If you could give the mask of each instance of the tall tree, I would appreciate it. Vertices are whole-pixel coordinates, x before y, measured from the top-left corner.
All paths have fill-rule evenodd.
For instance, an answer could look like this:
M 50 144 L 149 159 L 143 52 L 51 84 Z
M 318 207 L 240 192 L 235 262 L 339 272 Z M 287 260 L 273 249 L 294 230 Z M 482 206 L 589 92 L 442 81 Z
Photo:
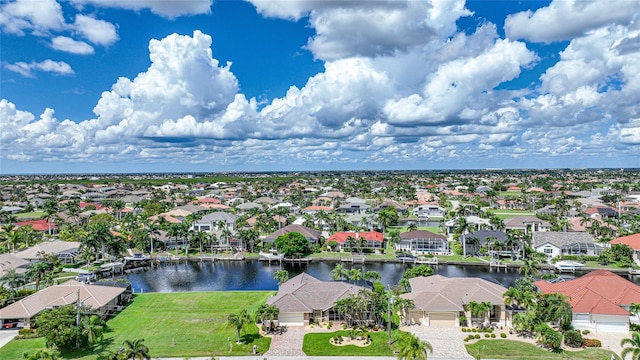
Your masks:
M 630 338 L 626 338 L 621 340 L 620 346 L 623 347 L 622 351 L 620 355 L 623 360 L 627 358 L 628 355 L 631 355 L 631 360 L 640 360 L 640 332 L 633 332 Z
M 278 270 L 275 272 L 274 273 L 273 278 L 278 281 L 278 285 L 280 285 L 285 282 L 288 281 L 289 277 L 289 273 L 287 270 L 283 269 L 282 270 Z
M 240 344 L 241 342 L 241 331 L 251 322 L 251 318 L 249 314 L 246 310 L 243 310 L 238 313 L 232 314 L 227 315 L 227 326 L 231 327 L 235 329 L 237 333 L 237 343 Z
M 48 199 L 44 204 L 45 219 L 47 220 L 48 226 L 48 234 L 51 235 L 52 233 L 54 220 L 59 210 L 59 202 L 54 199 Z

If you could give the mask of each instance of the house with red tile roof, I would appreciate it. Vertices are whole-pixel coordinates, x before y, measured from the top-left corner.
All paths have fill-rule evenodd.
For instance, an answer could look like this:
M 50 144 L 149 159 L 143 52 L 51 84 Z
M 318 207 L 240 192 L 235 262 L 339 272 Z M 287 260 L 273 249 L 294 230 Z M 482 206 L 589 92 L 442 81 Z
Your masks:
M 340 250 L 345 249 L 350 249 L 351 245 L 348 239 L 353 238 L 356 242 L 353 244 L 355 248 L 370 249 L 378 249 L 382 248 L 384 240 L 384 235 L 381 233 L 376 231 L 360 232 L 349 231 L 351 232 L 336 232 L 325 241 L 328 243 L 332 241 L 337 242 Z M 358 242 L 363 238 L 363 242 L 358 247 Z
M 640 233 L 636 234 L 630 235 L 616 238 L 610 241 L 610 245 L 619 244 L 624 244 L 630 246 L 633 251 L 633 259 L 636 263 L 640 263 Z
M 629 331 L 630 314 L 629 308 L 632 303 L 640 303 L 640 286 L 633 283 L 607 270 L 596 270 L 576 279 L 552 284 L 544 280 L 537 281 L 535 285 L 545 294 L 560 293 L 567 296 L 573 311 L 573 318 L 572 323 L 575 329 L 588 330 L 595 332 L 612 332 L 625 333 Z
M 54 223 L 50 223 L 45 220 L 41 219 L 39 220 L 32 220 L 28 221 L 16 222 L 16 226 L 20 227 L 25 226 L 32 226 L 32 228 L 36 231 L 48 232 L 51 230 L 52 234 L 57 232 L 57 225 Z

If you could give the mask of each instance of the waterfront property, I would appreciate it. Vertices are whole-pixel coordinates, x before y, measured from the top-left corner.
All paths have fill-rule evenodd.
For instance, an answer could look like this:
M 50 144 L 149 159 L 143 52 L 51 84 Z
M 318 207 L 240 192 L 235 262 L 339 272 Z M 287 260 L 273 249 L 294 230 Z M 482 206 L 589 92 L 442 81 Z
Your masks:
M 278 292 L 275 296 L 268 299 L 266 304 L 276 306 L 279 310 L 278 319 L 279 325 L 285 325 L 296 326 L 307 325 L 316 321 L 320 322 L 341 320 L 341 315 L 333 309 L 336 302 L 367 288 L 340 281 L 321 281 L 305 273 L 303 273 L 280 285 Z
M 447 237 L 443 235 L 437 234 L 424 230 L 413 230 L 415 231 L 405 232 L 400 235 L 400 241 L 395 246 L 396 250 L 399 251 L 423 254 L 449 254 L 449 247 Z
M 551 258 L 563 255 L 585 255 L 590 256 L 599 255 L 602 250 L 602 246 L 594 242 L 594 238 L 589 233 L 563 232 L 534 232 L 532 235 L 532 245 L 536 251 L 544 254 Z
M 559 293 L 567 296 L 573 311 L 572 325 L 577 329 L 598 332 L 629 332 L 630 307 L 634 303 L 640 303 L 640 287 L 629 281 L 607 270 L 595 270 L 579 278 L 563 282 L 551 283 L 541 279 L 535 283 L 544 294 Z
M 60 260 L 62 264 L 75 264 L 79 252 L 80 244 L 79 242 L 70 242 L 59 240 L 53 240 L 51 241 L 45 241 L 34 245 L 30 247 L 15 253 L 15 256 L 30 262 L 34 262 L 41 261 L 44 254 L 52 254 Z
M 610 245 L 621 244 L 628 245 L 633 251 L 633 256 L 632 254 L 633 259 L 636 264 L 640 263 L 640 233 L 636 234 L 630 235 L 616 238 L 610 241 Z
M 83 306 L 91 308 L 93 312 L 102 316 L 113 314 L 129 301 L 131 296 L 130 286 L 122 282 L 122 286 L 113 286 L 91 285 L 73 280 L 70 280 L 62 284 L 48 287 L 12 304 L 0 309 L 0 323 L 3 328 L 16 327 L 30 327 L 34 317 L 44 310 L 80 302 Z
M 294 224 L 290 224 L 274 232 L 263 239 L 263 243 L 274 243 L 277 237 L 284 235 L 291 232 L 296 232 L 301 234 L 312 244 L 317 243 L 321 236 L 321 232 L 314 229 L 310 228 L 300 225 Z
M 491 247 L 491 250 L 499 253 L 504 250 L 509 253 L 508 249 L 495 249 L 496 242 L 502 244 L 507 240 L 507 236 L 504 231 L 496 230 L 479 230 L 472 233 L 462 235 L 461 240 L 463 247 L 463 256 L 471 255 L 476 256 L 480 255 L 480 248 L 486 246 L 487 248 Z
M 508 325 L 503 296 L 507 289 L 500 285 L 478 278 L 449 278 L 439 275 L 435 275 L 427 277 L 418 277 L 410 279 L 411 292 L 400 296 L 414 301 L 415 309 L 409 311 L 410 322 L 414 324 L 435 327 L 459 327 L 462 321 L 463 326 L 483 325 L 487 320 L 493 324 Z M 487 316 L 472 314 L 467 305 L 472 302 L 481 303 L 489 302 L 492 308 L 488 309 Z
M 327 243 L 334 241 L 338 244 L 338 249 L 341 250 L 348 249 L 353 251 L 356 248 L 375 250 L 382 249 L 384 241 L 384 236 L 382 233 L 375 231 L 357 232 L 351 231 L 349 232 L 336 232 L 327 239 Z

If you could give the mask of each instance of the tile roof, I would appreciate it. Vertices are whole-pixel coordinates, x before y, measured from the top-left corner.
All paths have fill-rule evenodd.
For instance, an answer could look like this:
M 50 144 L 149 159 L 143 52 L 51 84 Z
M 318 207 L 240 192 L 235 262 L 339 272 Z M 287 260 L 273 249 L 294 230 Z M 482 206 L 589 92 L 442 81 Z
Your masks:
M 334 306 L 337 301 L 346 298 L 352 294 L 356 294 L 365 288 L 356 285 L 338 281 L 323 282 L 305 273 L 303 273 L 282 284 L 279 289 L 277 294 L 267 300 L 267 304 L 277 306 L 280 312 L 310 312 L 315 309 L 327 310 Z
M 627 306 L 633 303 L 640 303 L 640 286 L 637 285 L 607 270 L 596 270 L 576 279 L 552 284 L 542 280 L 535 282 L 536 286 L 545 294 L 554 293 L 560 293 L 569 297 L 569 301 L 575 313 L 586 313 L 606 315 L 627 315 L 630 313 L 621 306 Z
M 383 238 L 383 234 L 379 232 L 375 231 L 370 231 L 368 232 L 337 232 L 330 236 L 326 241 L 335 241 L 339 243 L 344 243 L 349 236 L 350 236 L 357 240 L 361 238 L 365 238 L 365 240 L 370 241 L 374 241 L 382 243 L 384 239 Z
M 636 234 L 626 236 L 620 237 L 619 237 L 610 241 L 610 244 L 625 244 L 629 246 L 634 250 L 640 250 L 640 233 Z
M 322 232 L 300 225 L 295 224 L 291 224 L 282 228 L 267 236 L 263 241 L 269 242 L 273 242 L 279 236 L 284 235 L 291 232 L 297 232 L 301 234 L 306 238 L 311 240 L 316 241 L 320 238 Z
M 594 244 L 593 236 L 587 233 L 577 232 L 532 232 L 533 247 L 538 247 L 547 243 L 557 246 L 559 248 L 572 244 L 581 243 Z
M 508 290 L 504 287 L 480 278 L 448 278 L 441 275 L 435 275 L 427 277 L 418 277 L 410 279 L 411 293 L 401 295 L 401 297 L 413 300 L 416 307 L 427 311 L 460 311 L 464 310 L 464 305 L 472 301 L 481 302 L 489 302 L 496 305 L 503 305 L 503 294 Z
M 57 228 L 57 225 L 54 223 L 50 223 L 45 220 L 32 220 L 28 221 L 16 222 L 17 227 L 28 226 L 32 226 L 34 230 L 39 231 L 49 231 L 51 228 L 52 230 Z
M 78 290 L 80 290 L 80 301 L 85 306 L 97 309 L 107 304 L 112 300 L 124 292 L 127 288 L 85 284 L 74 280 L 70 280 L 60 285 L 51 286 L 41 290 L 17 302 L 0 309 L 0 319 L 17 319 L 30 318 L 36 315 L 40 312 L 48 308 L 76 303 L 78 299 Z
M 423 230 L 413 230 L 415 231 L 405 232 L 400 234 L 400 238 L 403 240 L 410 239 L 446 239 L 446 236 L 438 234 L 433 233 L 429 231 Z

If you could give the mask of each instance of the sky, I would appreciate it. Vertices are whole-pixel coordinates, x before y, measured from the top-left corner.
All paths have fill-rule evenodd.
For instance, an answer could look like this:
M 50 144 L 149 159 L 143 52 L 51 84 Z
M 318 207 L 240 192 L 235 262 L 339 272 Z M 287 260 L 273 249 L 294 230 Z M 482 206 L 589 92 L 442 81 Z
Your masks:
M 250 0 L 246 1 L 176 0 L 0 0 L 0 174 L 279 171 L 330 170 L 406 170 L 512 168 L 640 168 L 640 0 L 489 1 L 383 0 Z

